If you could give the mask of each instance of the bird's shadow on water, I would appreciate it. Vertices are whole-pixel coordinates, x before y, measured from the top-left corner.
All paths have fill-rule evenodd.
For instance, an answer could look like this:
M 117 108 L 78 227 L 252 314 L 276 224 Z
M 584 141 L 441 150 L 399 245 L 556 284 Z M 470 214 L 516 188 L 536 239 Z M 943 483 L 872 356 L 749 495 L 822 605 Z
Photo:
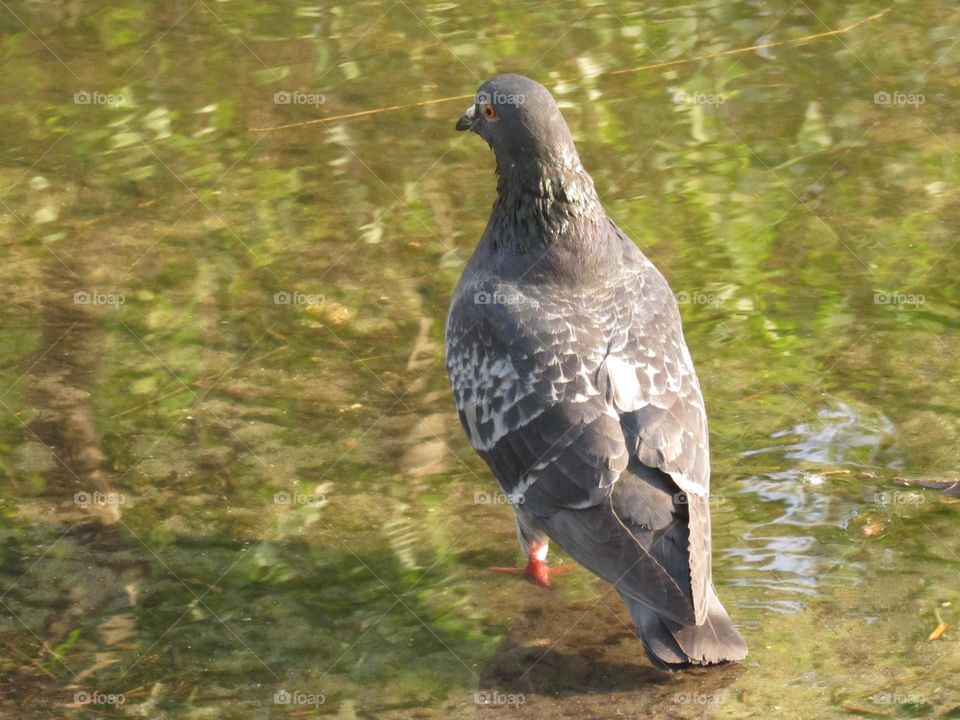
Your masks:
M 634 712 L 645 710 L 655 714 L 667 713 L 680 717 L 704 712 L 706 705 L 720 705 L 727 700 L 729 686 L 747 670 L 741 665 L 725 665 L 674 672 L 663 672 L 654 668 L 645 657 L 642 645 L 633 633 L 626 612 L 615 592 L 595 603 L 567 602 L 552 598 L 544 605 L 530 605 L 515 616 L 509 633 L 480 674 L 478 685 L 481 694 L 487 693 L 491 702 L 505 703 L 520 696 L 531 711 L 536 707 L 537 716 L 550 717 L 549 707 L 555 704 L 557 713 L 575 699 L 579 708 L 600 712 L 620 706 Z
M 626 692 L 666 683 L 671 677 L 645 665 L 639 660 L 635 663 L 598 660 L 591 652 L 565 652 L 527 645 L 510 637 L 499 647 L 495 656 L 481 673 L 479 685 L 482 689 L 494 690 L 506 694 L 526 694 L 533 693 L 563 696 L 596 693 Z

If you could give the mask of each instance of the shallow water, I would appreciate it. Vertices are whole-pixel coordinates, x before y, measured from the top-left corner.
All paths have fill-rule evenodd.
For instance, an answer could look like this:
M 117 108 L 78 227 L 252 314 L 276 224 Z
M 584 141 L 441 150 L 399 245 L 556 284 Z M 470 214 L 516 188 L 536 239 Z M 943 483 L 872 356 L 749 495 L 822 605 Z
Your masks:
M 888 7 L 881 3 L 731 2 L 639 7 L 631 3 L 481 4 L 382 2 L 316 6 L 203 1 L 193 4 L 11 2 L 0 6 L 0 236 L 4 252 L 0 392 L 2 716 L 15 717 L 464 717 L 497 713 L 519 717 L 960 717 L 960 564 L 957 494 L 901 483 L 957 481 L 960 429 L 957 379 L 960 317 L 960 137 L 957 133 L 960 18 L 948 1 L 902 4 L 843 35 L 631 73 L 611 72 L 844 28 Z M 442 368 L 442 326 L 453 285 L 485 224 L 495 187 L 492 156 L 477 139 L 452 132 L 465 100 L 267 133 L 259 128 L 473 92 L 488 75 L 524 71 L 555 91 L 608 211 L 665 273 L 677 295 L 708 406 L 713 458 L 715 582 L 752 649 L 743 665 L 664 677 L 650 669 L 609 587 L 576 569 L 545 592 L 484 569 L 519 562 L 510 511 L 459 429 Z M 941 620 L 950 626 L 939 640 L 927 640 Z

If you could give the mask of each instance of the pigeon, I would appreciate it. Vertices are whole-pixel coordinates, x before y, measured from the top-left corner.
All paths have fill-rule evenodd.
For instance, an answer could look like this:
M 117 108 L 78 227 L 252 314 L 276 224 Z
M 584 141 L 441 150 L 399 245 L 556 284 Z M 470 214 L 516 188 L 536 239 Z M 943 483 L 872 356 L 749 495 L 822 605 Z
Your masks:
M 523 572 L 532 583 L 549 586 L 552 571 L 545 560 L 552 541 L 580 565 L 614 586 L 624 601 L 651 664 L 664 671 L 744 659 L 748 648 L 720 601 L 712 581 L 708 434 L 704 400 L 683 335 L 677 303 L 664 277 L 607 214 L 581 161 L 565 120 L 548 89 L 527 77 L 508 73 L 483 82 L 455 129 L 479 134 L 496 154 L 497 194 L 488 223 L 456 287 L 445 328 L 446 365 L 459 418 L 471 444 L 492 471 L 515 513 L 517 538 L 528 563 Z

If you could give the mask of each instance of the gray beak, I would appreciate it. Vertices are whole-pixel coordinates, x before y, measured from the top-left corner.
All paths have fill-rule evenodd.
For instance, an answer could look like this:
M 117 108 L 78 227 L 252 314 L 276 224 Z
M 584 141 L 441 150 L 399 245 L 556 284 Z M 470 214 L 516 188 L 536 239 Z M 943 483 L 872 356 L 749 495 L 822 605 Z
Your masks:
M 473 103 L 467 109 L 465 113 L 460 117 L 455 126 L 457 131 L 464 131 L 473 129 L 477 121 L 476 107 Z

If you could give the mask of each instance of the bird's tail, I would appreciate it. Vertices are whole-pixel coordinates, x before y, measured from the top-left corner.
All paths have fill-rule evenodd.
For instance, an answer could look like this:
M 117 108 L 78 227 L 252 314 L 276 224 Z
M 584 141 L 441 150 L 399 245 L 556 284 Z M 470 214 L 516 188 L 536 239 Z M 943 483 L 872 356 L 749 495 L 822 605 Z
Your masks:
M 653 609 L 628 596 L 621 594 L 636 625 L 636 633 L 643 643 L 647 654 L 652 663 L 661 669 L 671 670 L 693 665 L 706 665 L 729 661 L 738 661 L 746 658 L 748 650 L 744 640 L 734 626 L 711 584 L 706 620 L 700 625 L 684 625 L 663 617 Z

